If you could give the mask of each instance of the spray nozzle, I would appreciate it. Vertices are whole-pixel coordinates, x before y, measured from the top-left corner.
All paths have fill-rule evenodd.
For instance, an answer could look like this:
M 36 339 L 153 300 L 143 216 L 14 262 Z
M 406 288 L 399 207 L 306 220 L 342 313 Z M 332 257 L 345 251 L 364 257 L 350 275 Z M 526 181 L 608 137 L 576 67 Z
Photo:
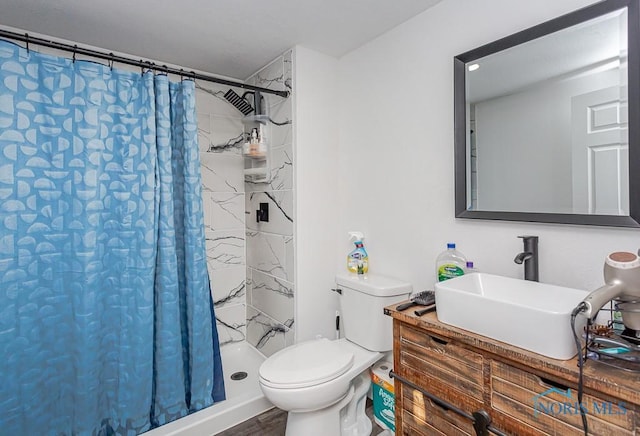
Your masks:
M 362 232 L 356 231 L 352 231 L 350 232 L 349 233 L 349 240 L 352 242 L 363 241 L 364 239 L 364 235 Z

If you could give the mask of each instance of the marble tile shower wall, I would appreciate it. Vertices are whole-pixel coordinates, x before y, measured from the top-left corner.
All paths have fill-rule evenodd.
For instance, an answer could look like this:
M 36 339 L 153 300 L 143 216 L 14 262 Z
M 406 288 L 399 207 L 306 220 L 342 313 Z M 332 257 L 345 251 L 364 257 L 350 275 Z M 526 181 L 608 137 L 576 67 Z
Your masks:
M 196 100 L 203 185 L 203 204 L 205 216 L 207 259 L 220 342 L 222 346 L 246 340 L 246 281 L 245 218 L 244 165 L 241 153 L 244 127 L 242 121 L 242 114 L 222 97 L 229 87 L 207 82 L 196 82 Z M 235 89 L 241 95 L 243 90 Z
M 199 138 L 201 154 L 208 265 L 212 284 L 212 296 L 216 309 L 216 318 L 220 340 L 222 346 L 246 340 L 267 356 L 293 343 L 294 303 L 293 205 L 294 191 L 293 180 L 292 127 L 291 123 L 280 125 L 270 124 L 271 176 L 267 183 L 244 182 L 244 159 L 241 153 L 245 128 L 242 122 L 242 114 L 222 97 L 229 87 L 201 81 L 197 85 L 197 103 Z M 291 90 L 291 52 L 288 52 L 248 79 L 247 83 L 268 88 Z M 292 99 L 263 94 L 270 118 L 279 124 L 292 120 Z M 261 203 L 269 203 L 269 222 L 256 223 L 256 211 Z M 240 96 L 245 92 L 240 89 L 234 89 Z
M 292 120 L 292 96 L 286 99 L 263 93 L 270 118 L 281 125 L 270 124 L 271 176 L 268 183 L 245 182 L 247 267 L 246 272 L 247 311 L 246 328 L 247 340 L 265 355 L 269 356 L 294 342 L 294 231 L 293 201 L 294 203 L 292 123 L 282 124 Z M 292 57 L 289 51 L 251 77 L 246 83 L 272 89 L 292 89 Z M 257 223 L 256 214 L 260 203 L 269 203 L 269 221 Z

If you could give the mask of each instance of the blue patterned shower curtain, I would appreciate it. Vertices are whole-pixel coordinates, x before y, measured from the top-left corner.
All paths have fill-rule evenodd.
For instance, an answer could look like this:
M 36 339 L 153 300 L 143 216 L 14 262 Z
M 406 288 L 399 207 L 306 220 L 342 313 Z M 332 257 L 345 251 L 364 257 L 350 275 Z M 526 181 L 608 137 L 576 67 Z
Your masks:
M 193 81 L 170 82 L 166 76 L 113 70 L 103 65 L 29 52 L 11 43 L 0 40 L 0 435 L 81 435 L 136 434 L 194 412 L 224 398 L 222 371 L 206 266 L 200 171 Z

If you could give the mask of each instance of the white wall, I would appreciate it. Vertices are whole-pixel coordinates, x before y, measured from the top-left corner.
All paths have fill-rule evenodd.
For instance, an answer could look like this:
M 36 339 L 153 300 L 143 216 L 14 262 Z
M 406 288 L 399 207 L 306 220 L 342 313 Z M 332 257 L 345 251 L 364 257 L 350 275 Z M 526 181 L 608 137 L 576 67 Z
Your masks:
M 294 151 L 296 194 L 295 198 L 296 296 L 296 342 L 310 339 L 318 335 L 333 337 L 335 328 L 335 311 L 338 297 L 329 290 L 335 286 L 334 279 L 336 272 L 332 260 L 339 256 L 336 250 L 339 241 L 338 218 L 339 209 L 336 194 L 340 188 L 337 177 L 337 170 L 340 157 L 338 153 L 338 114 L 336 108 L 340 101 L 337 86 L 337 59 L 297 46 L 294 51 L 293 73 L 294 99 Z
M 367 236 L 365 243 L 369 252 L 371 271 L 411 281 L 416 289 L 431 288 L 435 280 L 434 259 L 448 241 L 457 241 L 459 249 L 483 271 L 522 278 L 522 267 L 515 264 L 512 259 L 523 247 L 517 235 L 532 234 L 540 236 L 540 281 L 593 290 L 602 283 L 602 267 L 605 254 L 615 250 L 637 250 L 640 245 L 640 230 L 581 226 L 460 220 L 454 219 L 453 104 L 453 57 L 468 50 L 591 3 L 591 0 L 517 0 L 446 0 L 339 60 L 339 90 L 324 99 L 340 108 L 339 187 L 332 180 L 327 186 L 339 195 L 340 222 L 335 234 L 344 237 L 349 230 L 363 230 Z M 334 271 L 345 267 L 342 254 L 349 252 L 349 243 L 339 241 L 339 253 L 333 257 Z M 330 254 L 330 249 L 313 257 Z

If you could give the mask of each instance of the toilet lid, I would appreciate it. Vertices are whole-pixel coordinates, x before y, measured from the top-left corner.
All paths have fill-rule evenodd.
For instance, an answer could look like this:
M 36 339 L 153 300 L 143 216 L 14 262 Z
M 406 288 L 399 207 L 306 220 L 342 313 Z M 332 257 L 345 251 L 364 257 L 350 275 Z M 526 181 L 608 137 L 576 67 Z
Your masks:
M 354 363 L 354 355 L 340 347 L 333 341 L 323 338 L 303 342 L 283 349 L 267 359 L 260 367 L 259 374 L 262 379 L 269 384 L 290 388 L 308 387 L 331 380 L 347 372 Z

